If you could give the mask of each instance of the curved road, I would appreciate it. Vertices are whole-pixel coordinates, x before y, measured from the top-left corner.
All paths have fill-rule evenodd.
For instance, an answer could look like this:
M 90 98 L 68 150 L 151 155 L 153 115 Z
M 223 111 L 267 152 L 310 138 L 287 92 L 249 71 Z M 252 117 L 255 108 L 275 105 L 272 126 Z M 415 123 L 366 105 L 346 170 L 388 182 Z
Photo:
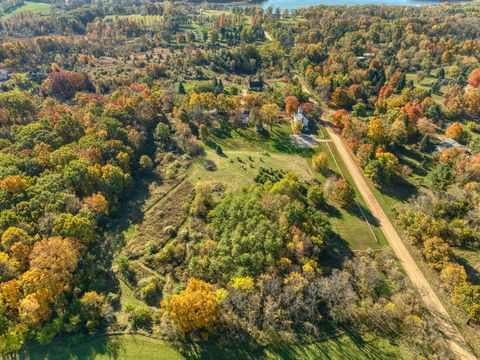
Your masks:
M 381 206 L 370 188 L 361 171 L 354 161 L 347 147 L 341 137 L 329 127 L 326 128 L 342 159 L 353 179 L 362 197 L 373 215 L 377 220 L 388 242 L 401 264 L 410 280 L 417 289 L 425 305 L 435 319 L 441 331 L 452 350 L 459 359 L 465 359 L 472 360 L 476 359 L 457 328 L 412 256 L 401 239 L 398 233 Z

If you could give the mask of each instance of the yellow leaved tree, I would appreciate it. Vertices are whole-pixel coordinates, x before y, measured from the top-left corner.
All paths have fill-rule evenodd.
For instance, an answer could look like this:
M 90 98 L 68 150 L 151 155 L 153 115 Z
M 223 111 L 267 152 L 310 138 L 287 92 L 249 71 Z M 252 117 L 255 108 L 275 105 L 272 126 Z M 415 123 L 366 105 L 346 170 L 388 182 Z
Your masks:
M 193 333 L 199 331 L 202 338 L 206 339 L 215 326 L 218 320 L 218 313 L 219 303 L 218 298 L 211 284 L 197 279 L 193 278 L 188 281 L 186 289 L 177 294 L 163 300 L 161 304 L 163 313 L 171 317 L 177 325 L 180 331 L 189 336 Z

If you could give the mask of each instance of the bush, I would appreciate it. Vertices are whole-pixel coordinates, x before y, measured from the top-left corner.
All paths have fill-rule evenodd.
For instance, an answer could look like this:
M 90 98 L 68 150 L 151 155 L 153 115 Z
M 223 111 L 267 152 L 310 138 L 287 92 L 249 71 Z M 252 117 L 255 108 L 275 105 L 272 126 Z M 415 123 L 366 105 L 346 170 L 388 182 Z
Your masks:
M 451 255 L 451 251 L 449 245 L 444 241 L 440 238 L 435 236 L 426 240 L 423 245 L 422 253 L 424 257 L 428 263 L 429 267 L 435 270 L 440 270 L 449 262 Z
M 150 329 L 152 325 L 152 318 L 151 311 L 147 307 L 141 306 L 131 307 L 129 313 L 128 319 L 131 324 L 132 328 L 136 330 L 143 328 L 144 329 Z
M 328 169 L 329 162 L 328 159 L 328 155 L 324 152 L 319 152 L 312 157 L 312 165 L 315 171 L 323 173 Z
M 308 202 L 311 206 L 316 208 L 320 208 L 325 205 L 325 199 L 323 194 L 323 190 L 318 186 L 316 185 L 311 187 L 310 187 L 307 193 L 307 198 Z
M 355 117 L 356 116 L 362 117 L 367 116 L 366 107 L 367 106 L 363 103 L 358 103 L 354 105 L 352 109 L 353 110 L 352 113 Z
M 148 302 L 153 302 L 158 299 L 161 294 L 161 291 L 163 286 L 163 282 L 158 276 L 153 276 L 142 279 L 139 281 L 137 291 L 140 298 Z
M 170 225 L 167 225 L 163 230 L 164 234 L 168 236 L 169 238 L 173 238 L 176 234 L 176 230 L 174 226 Z
M 210 171 L 216 171 L 217 167 L 215 163 L 213 161 L 209 160 L 207 160 L 204 165 L 205 170 Z
M 329 191 L 326 191 L 331 199 L 337 202 L 340 206 L 344 207 L 348 207 L 352 205 L 355 199 L 355 193 L 354 189 L 350 186 L 346 180 L 342 178 L 338 179 L 338 180 L 330 182 L 330 187 Z

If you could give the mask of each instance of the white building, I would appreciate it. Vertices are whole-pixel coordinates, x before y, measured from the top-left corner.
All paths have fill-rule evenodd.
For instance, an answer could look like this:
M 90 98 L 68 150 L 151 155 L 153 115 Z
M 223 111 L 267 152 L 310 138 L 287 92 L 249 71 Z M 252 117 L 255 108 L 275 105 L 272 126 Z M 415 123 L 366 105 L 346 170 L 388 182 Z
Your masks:
M 293 123 L 302 122 L 303 126 L 303 130 L 309 130 L 309 119 L 306 117 L 302 108 L 299 108 L 297 112 L 298 113 L 295 113 L 293 117 Z
M 442 152 L 446 149 L 453 148 L 458 148 L 467 151 L 469 151 L 469 149 L 465 146 L 459 143 L 455 140 L 451 138 L 445 138 L 445 139 L 441 141 L 439 145 L 436 146 L 436 151 L 441 152 Z
M 8 71 L 4 70 L 5 69 L 0 69 L 0 81 L 5 81 L 10 79 L 10 75 L 9 75 Z

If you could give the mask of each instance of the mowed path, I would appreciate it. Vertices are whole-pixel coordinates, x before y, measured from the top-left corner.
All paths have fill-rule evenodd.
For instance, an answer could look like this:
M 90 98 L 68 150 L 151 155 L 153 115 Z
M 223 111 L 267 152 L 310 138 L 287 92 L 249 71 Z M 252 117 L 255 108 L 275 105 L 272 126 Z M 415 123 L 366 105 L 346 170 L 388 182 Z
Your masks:
M 439 299 L 403 242 L 395 228 L 381 206 L 370 188 L 361 171 L 354 161 L 346 145 L 339 135 L 329 127 L 326 127 L 328 132 L 353 180 L 365 202 L 373 215 L 377 220 L 390 246 L 399 260 L 407 275 L 418 291 L 424 303 L 436 321 L 448 344 L 459 359 L 476 359 Z

